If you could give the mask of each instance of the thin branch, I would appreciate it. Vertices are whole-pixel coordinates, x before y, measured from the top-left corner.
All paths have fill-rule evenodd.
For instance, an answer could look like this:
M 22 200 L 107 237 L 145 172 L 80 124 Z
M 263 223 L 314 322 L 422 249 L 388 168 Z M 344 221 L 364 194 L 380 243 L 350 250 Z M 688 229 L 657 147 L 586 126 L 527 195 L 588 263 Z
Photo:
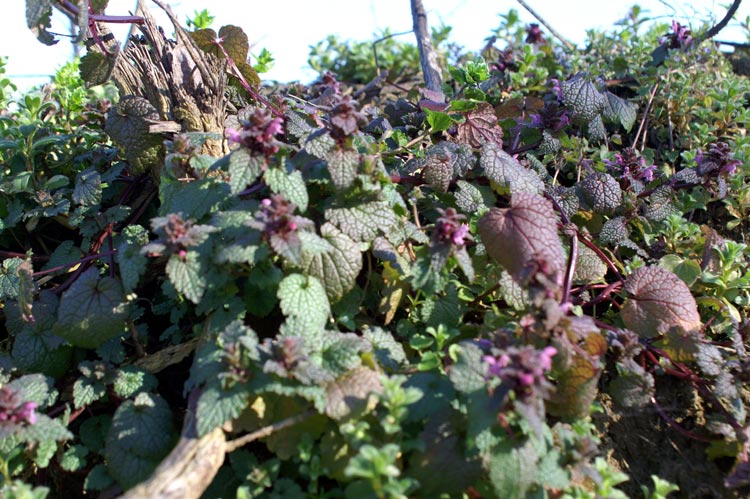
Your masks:
M 424 76 L 427 89 L 442 95 L 442 76 L 436 53 L 432 43 L 428 27 L 426 13 L 422 0 L 411 0 L 411 7 L 413 22 L 413 30 L 416 36 L 421 65 Z
M 309 410 L 288 418 L 233 440 L 227 442 L 225 447 L 226 453 L 230 453 L 256 440 L 267 437 L 276 432 L 299 423 L 307 419 L 314 414 L 314 411 Z
M 711 38 L 719 33 L 723 29 L 724 29 L 737 11 L 740 5 L 742 0 L 734 0 L 732 4 L 728 10 L 724 18 L 710 29 L 699 39 L 699 43 Z
M 31 277 L 37 278 L 47 274 L 54 273 L 67 268 L 72 267 L 93 260 L 101 258 L 106 257 L 112 256 L 117 253 L 117 249 L 113 249 L 106 252 L 89 255 L 73 262 L 68 264 L 57 266 L 46 270 L 33 273 Z
M 569 41 L 558 32 L 537 13 L 532 7 L 527 4 L 525 0 L 516 0 L 534 17 L 554 36 L 564 45 L 566 49 L 571 50 L 575 50 L 575 45 Z

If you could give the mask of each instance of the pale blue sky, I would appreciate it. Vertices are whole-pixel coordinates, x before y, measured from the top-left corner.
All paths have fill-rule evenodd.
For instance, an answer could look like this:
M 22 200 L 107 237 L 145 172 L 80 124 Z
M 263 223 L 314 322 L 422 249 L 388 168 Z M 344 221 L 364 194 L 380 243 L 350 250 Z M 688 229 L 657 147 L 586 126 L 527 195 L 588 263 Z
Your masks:
M 270 50 L 276 58 L 275 67 L 263 78 L 281 81 L 299 80 L 307 84 L 315 75 L 306 65 L 310 46 L 332 33 L 351 40 L 370 40 L 387 27 L 393 32 L 408 31 L 412 24 L 409 0 L 246 0 L 241 2 L 237 0 L 171 0 L 170 5 L 181 20 L 206 7 L 216 17 L 215 28 L 230 23 L 243 27 L 256 51 L 264 47 Z M 697 0 L 688 1 L 672 0 L 611 1 L 595 0 L 526 0 L 532 7 L 569 40 L 580 45 L 584 41 L 586 28 L 613 28 L 616 21 L 625 17 L 631 5 L 637 3 L 652 16 L 661 16 L 667 23 L 673 16 L 684 24 L 705 19 L 709 16 L 722 17 L 725 11 L 723 6 L 731 1 Z M 70 44 L 63 40 L 52 48 L 38 43 L 25 26 L 24 0 L 4 0 L 6 20 L 0 34 L 0 55 L 9 57 L 8 72 L 20 84 L 44 82 L 44 78 L 18 78 L 24 75 L 49 75 L 71 55 Z M 515 0 L 422 0 L 428 12 L 428 22 L 433 26 L 443 23 L 453 27 L 451 39 L 469 50 L 478 50 L 500 21 L 499 15 L 513 8 L 519 11 L 523 20 L 534 23 L 533 17 Z M 134 9 L 137 0 L 110 0 L 107 13 L 113 15 L 123 15 Z M 719 37 L 736 41 L 747 41 L 736 22 Z M 750 14 L 750 6 L 745 2 L 738 13 L 741 20 Z M 55 28 L 65 33 L 67 25 L 59 15 Z M 153 12 L 160 10 L 149 0 L 144 0 Z M 116 33 L 122 38 L 126 29 L 121 27 Z M 404 35 L 404 40 L 413 41 L 413 35 Z

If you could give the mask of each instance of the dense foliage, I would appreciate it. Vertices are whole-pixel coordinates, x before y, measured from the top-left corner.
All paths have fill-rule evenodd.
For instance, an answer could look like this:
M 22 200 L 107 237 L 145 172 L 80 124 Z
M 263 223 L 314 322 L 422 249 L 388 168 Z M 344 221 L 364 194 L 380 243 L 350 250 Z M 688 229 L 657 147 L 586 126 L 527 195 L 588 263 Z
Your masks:
M 11 81 L 0 77 L 0 302 L 4 327 L 0 353 L 0 489 L 4 497 L 80 496 L 84 491 L 116 494 L 146 481 L 180 441 L 219 438 L 222 464 L 203 497 L 492 498 L 663 498 L 674 491 L 682 497 L 743 497 L 750 483 L 748 416 L 750 273 L 745 235 L 750 221 L 750 149 L 746 132 L 750 86 L 714 45 L 677 23 L 646 27 L 637 9 L 612 32 L 591 32 L 585 51 L 560 46 L 535 25 L 525 27 L 511 10 L 480 54 L 440 53 L 445 67 L 444 101 L 420 88 L 417 49 L 388 39 L 376 65 L 364 45 L 348 45 L 332 38 L 314 47 L 310 57 L 322 75 L 311 85 L 260 86 L 258 75 L 273 58 L 263 51 L 252 66 L 244 33 L 232 25 L 213 32 L 209 12 L 195 13 L 193 39 L 211 61 L 224 61 L 228 79 L 223 154 L 212 154 L 208 144 L 223 138 L 186 127 L 191 115 L 164 117 L 154 95 L 120 95 L 112 84 L 90 85 L 113 71 L 101 54 L 67 65 L 45 86 L 15 97 Z M 49 2 L 34 0 L 29 25 L 48 40 Z M 92 2 L 91 19 L 78 12 L 81 29 L 104 20 L 104 2 Z M 92 36 L 92 48 L 103 44 L 106 37 Z M 172 118 L 190 132 L 175 133 Z

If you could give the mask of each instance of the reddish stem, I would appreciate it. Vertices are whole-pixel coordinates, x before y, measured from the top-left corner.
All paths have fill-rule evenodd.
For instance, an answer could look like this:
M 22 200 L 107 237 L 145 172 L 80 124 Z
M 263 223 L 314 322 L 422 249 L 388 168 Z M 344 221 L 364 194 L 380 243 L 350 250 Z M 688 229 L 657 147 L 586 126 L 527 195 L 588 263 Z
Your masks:
M 36 278 L 68 268 L 96 259 L 109 256 L 111 257 L 117 253 L 117 249 L 112 249 L 106 252 L 89 255 L 69 264 L 62 265 L 46 270 L 33 273 L 32 277 Z
M 661 417 L 674 429 L 686 437 L 698 441 L 710 443 L 719 439 L 713 439 L 699 435 L 684 428 L 666 413 L 658 403 L 654 397 L 651 397 L 651 402 Z

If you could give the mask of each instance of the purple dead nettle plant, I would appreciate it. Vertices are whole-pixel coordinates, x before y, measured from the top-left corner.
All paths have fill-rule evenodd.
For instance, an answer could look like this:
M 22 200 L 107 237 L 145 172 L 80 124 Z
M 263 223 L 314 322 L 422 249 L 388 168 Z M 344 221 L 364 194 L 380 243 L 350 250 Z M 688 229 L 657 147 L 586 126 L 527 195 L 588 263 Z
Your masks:
M 518 347 L 514 346 L 503 348 L 492 348 L 490 355 L 485 355 L 482 359 L 487 366 L 487 379 L 498 378 L 523 399 L 539 394 L 544 397 L 552 390 L 553 386 L 546 378 L 546 373 L 552 369 L 552 359 L 557 353 L 557 349 L 551 346 L 538 350 L 531 346 L 527 345 Z
M 436 209 L 441 216 L 437 219 L 432 236 L 433 243 L 439 245 L 449 245 L 457 249 L 464 247 L 467 241 L 473 241 L 473 237 L 469 232 L 469 226 L 463 221 L 467 218 L 462 214 L 458 214 L 455 209 L 451 208 L 443 209 L 438 208 Z
M 205 241 L 210 233 L 215 231 L 215 227 L 203 225 L 196 225 L 190 220 L 184 220 L 181 213 L 174 213 L 152 219 L 151 224 L 153 232 L 161 236 L 142 248 L 141 252 L 150 256 L 177 255 L 181 260 L 185 260 L 189 248 L 200 244 Z
M 225 133 L 229 142 L 240 144 L 255 153 L 269 157 L 278 152 L 280 148 L 284 143 L 277 139 L 277 137 L 284 134 L 284 122 L 281 116 L 275 116 L 270 110 L 263 108 L 256 108 L 249 115 L 247 119 L 240 121 L 241 128 L 227 128 Z
M 625 147 L 621 153 L 616 153 L 614 161 L 605 161 L 611 172 L 622 179 L 629 182 L 635 181 L 650 182 L 654 179 L 654 175 L 656 168 L 655 164 L 648 165 L 645 158 L 638 153 L 633 147 Z
M 526 31 L 527 35 L 525 41 L 527 43 L 535 45 L 540 45 L 546 43 L 544 35 L 538 23 L 532 23 L 527 26 Z
M 710 175 L 715 176 L 730 176 L 735 174 L 738 166 L 742 164 L 740 160 L 735 159 L 730 146 L 725 142 L 720 141 L 710 144 L 707 151 L 698 150 L 695 158 L 697 165 L 698 174 L 702 176 Z
M 690 29 L 686 26 L 681 25 L 678 21 L 672 20 L 672 32 L 669 34 L 661 38 L 660 43 L 670 49 L 683 49 L 690 46 L 694 40 Z
M 36 423 L 37 417 L 35 411 L 37 407 L 37 403 L 29 401 L 23 401 L 12 387 L 6 385 L 0 389 L 0 427 L 8 425 L 23 425 L 25 424 L 32 425 Z

